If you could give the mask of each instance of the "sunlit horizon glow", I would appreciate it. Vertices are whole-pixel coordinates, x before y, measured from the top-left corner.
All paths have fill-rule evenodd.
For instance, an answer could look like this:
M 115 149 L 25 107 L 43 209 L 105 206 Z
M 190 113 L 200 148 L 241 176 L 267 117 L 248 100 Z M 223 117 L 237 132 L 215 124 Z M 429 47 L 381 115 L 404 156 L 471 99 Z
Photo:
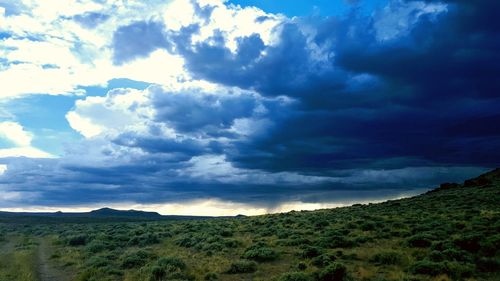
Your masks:
M 357 199 L 341 202 L 309 203 L 297 201 L 283 202 L 275 206 L 257 206 L 249 204 L 225 201 L 217 199 L 201 199 L 179 203 L 151 204 L 124 203 L 103 205 L 104 204 L 87 204 L 84 206 L 71 206 L 49 207 L 37 206 L 10 208 L 0 208 L 0 211 L 11 212 L 43 213 L 48 212 L 53 213 L 57 212 L 72 213 L 88 212 L 103 208 L 110 208 L 118 210 L 136 210 L 141 211 L 156 212 L 162 215 L 197 216 L 211 216 L 215 217 L 222 216 L 235 216 L 239 215 L 254 216 L 269 214 L 283 213 L 293 211 L 310 211 L 346 207 L 356 204 L 372 204 L 407 198 L 423 193 L 423 190 L 416 190 L 409 193 L 394 195 L 387 198 L 369 199 Z

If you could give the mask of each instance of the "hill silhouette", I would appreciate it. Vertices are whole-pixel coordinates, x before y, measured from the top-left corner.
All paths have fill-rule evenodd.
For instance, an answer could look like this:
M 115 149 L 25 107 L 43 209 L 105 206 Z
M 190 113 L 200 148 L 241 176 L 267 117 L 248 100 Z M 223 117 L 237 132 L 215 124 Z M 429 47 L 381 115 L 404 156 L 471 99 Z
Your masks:
M 135 217 L 144 218 L 161 219 L 163 216 L 156 212 L 149 212 L 134 210 L 119 210 L 108 208 L 102 208 L 100 209 L 94 210 L 89 212 L 88 214 L 89 216 L 102 217 L 130 217 L 134 218 Z

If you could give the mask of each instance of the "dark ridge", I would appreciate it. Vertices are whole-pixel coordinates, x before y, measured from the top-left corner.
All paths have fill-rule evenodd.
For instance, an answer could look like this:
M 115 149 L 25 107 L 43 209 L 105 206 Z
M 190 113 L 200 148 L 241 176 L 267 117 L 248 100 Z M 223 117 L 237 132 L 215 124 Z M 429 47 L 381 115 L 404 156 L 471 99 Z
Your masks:
M 496 168 L 496 169 L 481 175 L 473 179 L 466 180 L 463 185 L 465 186 L 463 187 L 473 187 L 478 186 L 478 187 L 491 185 L 494 181 L 496 181 L 500 180 L 500 168 Z
M 100 209 L 95 210 L 88 212 L 69 212 L 67 213 L 59 211 L 55 212 L 4 212 L 0 211 L 0 223 L 4 222 L 8 223 L 31 224 L 56 223 L 71 223 L 118 222 L 150 221 L 169 220 L 182 220 L 205 219 L 210 219 L 216 217 L 202 216 L 163 215 L 156 212 L 149 212 L 134 210 L 118 210 L 105 207 Z
M 491 186 L 495 182 L 500 180 L 500 167 L 485 173 L 475 178 L 465 180 L 463 184 L 455 183 L 442 183 L 439 187 L 429 191 L 425 194 L 444 190 L 460 188 L 468 188 L 475 187 L 479 188 L 482 187 Z
M 117 210 L 109 208 L 103 208 L 89 212 L 89 216 L 104 217 L 135 217 L 156 218 L 162 218 L 163 216 L 156 212 L 149 212 L 134 210 Z

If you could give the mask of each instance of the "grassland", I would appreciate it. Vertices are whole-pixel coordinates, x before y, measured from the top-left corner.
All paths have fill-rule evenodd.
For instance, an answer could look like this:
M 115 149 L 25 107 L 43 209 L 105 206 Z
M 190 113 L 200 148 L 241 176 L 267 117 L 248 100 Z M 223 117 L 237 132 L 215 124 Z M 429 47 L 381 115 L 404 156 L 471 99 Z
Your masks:
M 416 197 L 382 203 L 306 212 L 293 212 L 263 216 L 177 221 L 117 222 L 101 221 L 97 223 L 46 223 L 6 221 L 0 225 L 0 281 L 35 280 L 45 281 L 40 274 L 40 245 L 47 245 L 41 254 L 47 256 L 53 271 L 64 272 L 67 279 L 104 281 L 111 280 L 139 281 L 184 280 L 247 280 L 308 281 L 353 280 L 500 280 L 500 169 L 461 184 L 443 184 L 440 188 Z

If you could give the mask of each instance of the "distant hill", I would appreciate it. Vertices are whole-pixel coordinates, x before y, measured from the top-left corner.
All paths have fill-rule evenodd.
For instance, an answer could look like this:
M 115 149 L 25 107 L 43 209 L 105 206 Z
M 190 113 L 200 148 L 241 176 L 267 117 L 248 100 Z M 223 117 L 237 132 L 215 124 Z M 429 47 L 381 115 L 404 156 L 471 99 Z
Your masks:
M 171 215 L 162 215 L 156 212 L 149 212 L 137 210 L 119 210 L 108 208 L 107 207 L 87 212 L 15 212 L 0 212 L 0 222 L 29 223 L 71 222 L 81 223 L 94 222 L 125 221 L 137 221 L 160 220 L 181 220 L 204 219 L 214 218 L 215 217 L 203 216 L 193 216 Z
M 146 218 L 159 219 L 163 218 L 163 216 L 156 212 L 149 212 L 134 210 L 117 210 L 109 208 L 102 208 L 100 209 L 94 210 L 89 212 L 88 214 L 89 216 L 98 217 L 124 217 L 133 218 L 137 217 L 142 218 Z

